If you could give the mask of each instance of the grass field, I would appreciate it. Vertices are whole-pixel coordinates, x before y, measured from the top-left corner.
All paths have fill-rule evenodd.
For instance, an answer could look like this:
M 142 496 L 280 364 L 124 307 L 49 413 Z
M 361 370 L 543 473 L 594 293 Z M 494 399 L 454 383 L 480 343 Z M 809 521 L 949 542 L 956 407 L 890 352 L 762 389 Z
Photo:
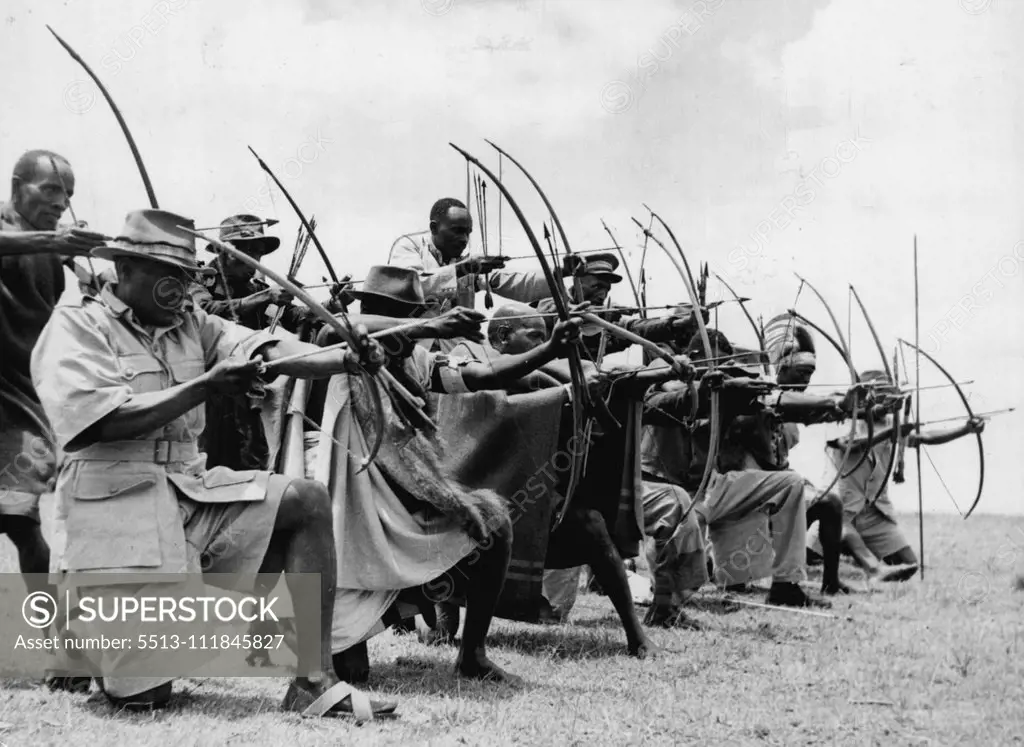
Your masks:
M 555 744 L 995 745 L 1024 743 L 1024 591 L 1014 591 L 1014 570 L 1024 569 L 1024 518 L 927 516 L 926 577 L 845 598 L 834 605 L 840 621 L 752 608 L 722 614 L 714 591 L 705 592 L 694 615 L 707 627 L 703 632 L 655 630 L 652 636 L 666 651 L 653 660 L 637 661 L 625 656 L 624 637 L 610 604 L 601 596 L 582 593 L 569 625 L 545 627 L 497 621 L 491 634 L 492 658 L 527 681 L 524 689 L 460 682 L 451 673 L 453 649 L 422 646 L 413 635 L 384 634 L 371 641 L 371 689 L 398 698 L 400 718 L 361 726 L 338 720 L 310 721 L 279 713 L 285 680 L 182 680 L 170 709 L 152 716 L 115 714 L 98 695 L 51 694 L 33 682 L 8 682 L 0 692 L 0 745 L 88 744 L 99 745 Z M 853 566 L 844 566 L 844 577 L 863 590 L 862 576 Z M 5 545 L 4 569 L 14 561 Z M 906 516 L 908 530 L 917 518 Z

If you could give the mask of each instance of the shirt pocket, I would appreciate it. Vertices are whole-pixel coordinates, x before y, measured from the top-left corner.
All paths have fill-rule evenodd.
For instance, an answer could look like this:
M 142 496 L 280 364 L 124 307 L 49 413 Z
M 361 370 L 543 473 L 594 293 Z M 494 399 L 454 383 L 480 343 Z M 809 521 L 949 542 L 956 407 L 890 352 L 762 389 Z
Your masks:
M 189 382 L 201 376 L 205 371 L 205 364 L 202 358 L 190 358 L 185 360 L 175 361 L 170 364 L 171 374 L 173 379 L 172 384 L 175 385 Z
M 170 365 L 172 380 L 169 385 L 176 385 L 183 384 L 196 379 L 203 375 L 206 369 L 204 361 L 201 357 L 191 357 L 174 361 Z M 183 415 L 186 428 L 197 436 L 201 433 L 205 421 L 204 414 L 205 404 L 194 408 Z
M 105 569 L 153 568 L 161 566 L 162 556 L 157 507 L 159 493 L 165 488 L 158 486 L 158 476 L 142 471 L 112 473 L 110 468 L 95 468 L 85 464 L 71 484 L 66 525 L 67 537 L 65 564 L 69 572 Z
M 264 499 L 266 491 L 266 480 L 257 480 L 258 477 L 267 473 L 256 470 L 241 470 L 237 471 L 223 466 L 216 466 L 203 473 L 202 480 L 204 491 L 202 502 L 211 503 L 223 503 L 239 501 L 256 501 Z
M 147 353 L 134 353 L 119 356 L 118 363 L 122 377 L 134 393 L 144 393 L 160 391 L 166 388 L 165 381 L 166 369 L 158 359 Z

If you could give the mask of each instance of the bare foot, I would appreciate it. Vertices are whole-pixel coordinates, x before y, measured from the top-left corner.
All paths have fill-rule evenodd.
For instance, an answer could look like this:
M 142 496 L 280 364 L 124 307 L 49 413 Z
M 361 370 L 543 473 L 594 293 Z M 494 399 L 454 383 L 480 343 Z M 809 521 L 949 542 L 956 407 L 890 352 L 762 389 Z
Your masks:
M 798 584 L 786 582 L 774 582 L 766 599 L 766 604 L 781 606 L 831 608 L 831 603 L 825 600 L 818 599 L 807 594 Z
M 667 628 L 677 628 L 698 631 L 703 629 L 700 623 L 687 616 L 681 608 L 663 604 L 652 606 L 644 620 L 645 625 Z
M 489 682 L 502 683 L 520 687 L 523 683 L 522 678 L 506 672 L 493 662 L 482 651 L 469 655 L 461 652 L 456 662 L 456 671 L 459 676 L 471 679 L 477 679 Z
M 641 659 L 656 658 L 661 651 L 660 647 L 644 634 L 641 634 L 641 638 L 627 642 L 627 650 L 629 655 Z
M 840 581 L 836 580 L 829 582 L 824 582 L 821 589 L 821 592 L 826 595 L 833 596 L 839 594 L 849 594 L 853 593 L 853 589 Z

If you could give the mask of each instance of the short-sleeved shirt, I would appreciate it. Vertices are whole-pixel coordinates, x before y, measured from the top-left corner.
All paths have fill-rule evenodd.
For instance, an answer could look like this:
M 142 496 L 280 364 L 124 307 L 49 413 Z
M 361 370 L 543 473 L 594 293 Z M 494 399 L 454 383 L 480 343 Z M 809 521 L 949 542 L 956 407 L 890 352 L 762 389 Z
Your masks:
M 869 502 L 878 494 L 878 499 L 872 504 L 876 509 L 888 518 L 895 521 L 895 512 L 889 497 L 887 481 L 883 486 L 892 451 L 891 441 L 885 441 L 874 446 L 871 453 L 853 473 L 839 479 L 837 483 L 837 488 L 847 514 L 855 516 L 861 513 Z M 846 470 L 860 459 L 863 454 L 860 450 L 851 449 L 847 464 L 839 465 L 837 469 Z M 843 449 L 830 449 L 830 458 L 837 463 L 843 456 Z
M 32 379 L 57 441 L 66 454 L 55 488 L 61 512 L 67 518 L 67 548 L 62 562 L 65 570 L 136 570 L 169 573 L 185 571 L 184 531 L 177 495 L 205 504 L 264 500 L 270 472 L 238 472 L 221 467 L 206 470 L 206 456 L 198 451 L 197 440 L 205 421 L 203 405 L 196 407 L 137 439 L 114 442 L 94 442 L 91 427 L 139 395 L 158 392 L 191 381 L 228 356 L 248 357 L 275 338 L 196 310 L 183 314 L 169 327 L 144 327 L 108 284 L 98 297 L 83 297 L 78 305 L 57 308 L 40 336 L 31 361 Z
M 429 231 L 404 235 L 395 241 L 390 251 L 387 264 L 414 270 L 419 274 L 425 297 L 433 312 L 439 313 L 456 306 L 474 308 L 476 291 L 485 289 L 483 278 L 475 274 L 468 274 L 458 278 L 455 265 L 460 258 L 446 260 L 435 246 Z M 488 274 L 491 291 L 505 298 L 526 303 L 530 303 L 550 296 L 550 289 L 542 272 L 515 272 L 504 270 L 495 270 Z

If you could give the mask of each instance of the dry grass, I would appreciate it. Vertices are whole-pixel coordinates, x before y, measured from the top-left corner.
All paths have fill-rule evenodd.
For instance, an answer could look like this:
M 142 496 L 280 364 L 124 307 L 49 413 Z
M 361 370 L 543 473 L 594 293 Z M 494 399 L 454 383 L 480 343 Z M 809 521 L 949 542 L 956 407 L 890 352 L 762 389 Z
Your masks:
M 135 716 L 115 713 L 97 696 L 54 695 L 32 683 L 8 682 L 0 693 L 0 742 L 9 745 L 79 744 L 102 745 L 207 745 L 432 744 L 986 744 L 1015 744 L 1024 741 L 1024 679 L 1020 665 L 1024 593 L 1013 591 L 1014 568 L 1024 555 L 1024 519 L 980 516 L 965 522 L 956 517 L 927 517 L 927 577 L 838 601 L 835 612 L 852 620 L 829 620 L 751 608 L 723 615 L 715 609 L 713 591 L 703 597 L 705 608 L 694 613 L 707 627 L 706 632 L 654 631 L 653 638 L 667 650 L 657 659 L 639 662 L 625 656 L 623 633 L 606 598 L 582 594 L 571 625 L 545 628 L 497 621 L 492 633 L 492 657 L 528 682 L 522 690 L 457 681 L 450 673 L 453 650 L 421 646 L 413 636 L 383 635 L 371 642 L 372 689 L 398 697 L 400 718 L 359 727 L 339 720 L 314 722 L 278 712 L 286 683 L 281 680 L 186 680 L 178 684 L 173 708 L 157 715 Z M 861 588 L 860 573 L 848 566 L 844 575 Z

